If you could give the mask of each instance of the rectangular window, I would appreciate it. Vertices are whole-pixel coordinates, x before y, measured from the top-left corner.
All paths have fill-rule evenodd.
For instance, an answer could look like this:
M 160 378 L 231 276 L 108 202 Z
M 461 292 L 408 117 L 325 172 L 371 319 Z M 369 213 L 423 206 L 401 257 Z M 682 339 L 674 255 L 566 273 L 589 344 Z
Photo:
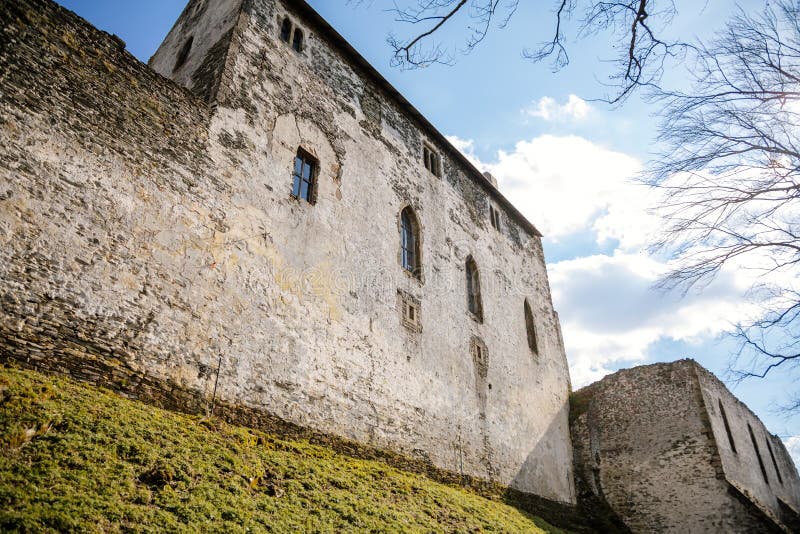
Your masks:
M 293 184 L 292 195 L 297 198 L 305 200 L 313 204 L 314 185 L 316 170 L 316 161 L 309 155 L 303 151 L 298 151 L 295 161 L 293 173 Z
M 491 205 L 489 207 L 490 221 L 493 227 L 494 228 L 499 231 L 501 229 L 500 224 L 500 215 L 499 211 Z
M 401 313 L 401 324 L 413 332 L 420 332 L 422 328 L 420 315 L 421 309 L 421 302 L 410 294 L 398 289 L 398 302 Z
M 441 178 L 441 160 L 439 155 L 433 148 L 426 144 L 423 147 L 423 158 L 426 169 L 436 176 Z

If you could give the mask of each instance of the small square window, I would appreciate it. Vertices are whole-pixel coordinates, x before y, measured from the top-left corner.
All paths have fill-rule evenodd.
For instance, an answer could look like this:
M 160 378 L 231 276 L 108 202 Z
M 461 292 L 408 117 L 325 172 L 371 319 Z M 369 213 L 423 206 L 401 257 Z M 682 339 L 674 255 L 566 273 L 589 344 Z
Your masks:
M 401 322 L 405 327 L 414 332 L 421 332 L 421 319 L 420 315 L 421 305 L 420 301 L 405 291 L 398 290 L 398 303 L 401 314 Z

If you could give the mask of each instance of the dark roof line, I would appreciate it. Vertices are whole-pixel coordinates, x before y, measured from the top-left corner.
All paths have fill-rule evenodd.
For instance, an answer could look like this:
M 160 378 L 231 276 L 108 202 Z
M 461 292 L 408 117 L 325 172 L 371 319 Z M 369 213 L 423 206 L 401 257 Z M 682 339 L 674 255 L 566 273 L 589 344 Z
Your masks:
M 293 7 L 312 22 L 320 32 L 342 50 L 345 56 L 358 66 L 382 89 L 393 98 L 412 118 L 416 120 L 429 135 L 449 151 L 451 156 L 461 163 L 479 184 L 483 185 L 492 197 L 499 203 L 533 236 L 543 237 L 538 230 L 466 157 L 461 151 L 456 148 L 387 80 L 341 35 L 319 14 L 304 0 L 289 0 Z

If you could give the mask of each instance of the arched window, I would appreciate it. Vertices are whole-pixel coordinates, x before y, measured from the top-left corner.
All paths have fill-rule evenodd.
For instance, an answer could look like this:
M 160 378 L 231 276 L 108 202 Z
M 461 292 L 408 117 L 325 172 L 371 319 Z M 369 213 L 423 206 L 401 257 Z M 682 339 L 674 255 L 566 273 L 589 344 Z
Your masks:
M 193 43 L 193 36 L 190 36 L 181 49 L 177 57 L 176 62 L 173 69 L 173 72 L 176 71 L 185 64 L 192 47 Z
M 298 28 L 295 28 L 294 33 L 292 44 L 293 49 L 298 52 L 302 52 L 304 43 L 304 38 L 302 30 Z
M 527 339 L 529 347 L 534 354 L 538 354 L 538 343 L 535 326 L 533 315 L 529 303 L 527 299 L 524 300 L 524 312 L 527 336 Z
M 469 256 L 466 261 L 466 278 L 467 286 L 468 308 L 470 312 L 479 322 L 483 322 L 483 314 L 481 296 L 479 271 L 473 257 Z
M 281 40 L 287 43 L 290 41 L 291 34 L 292 28 L 292 23 L 288 17 L 283 19 L 280 36 Z
M 421 262 L 419 241 L 420 233 L 418 220 L 411 207 L 407 206 L 402 210 L 400 219 L 401 227 L 401 266 L 419 279 L 421 276 Z

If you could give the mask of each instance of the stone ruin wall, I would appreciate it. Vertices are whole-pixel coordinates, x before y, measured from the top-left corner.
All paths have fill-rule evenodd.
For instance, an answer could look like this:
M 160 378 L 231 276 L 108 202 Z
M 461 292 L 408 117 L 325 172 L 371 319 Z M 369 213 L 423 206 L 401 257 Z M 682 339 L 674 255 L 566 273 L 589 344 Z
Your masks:
M 755 532 L 780 531 L 775 523 L 792 524 L 779 512 L 775 495 L 766 498 L 755 476 L 762 477 L 755 457 L 743 451 L 734 471 L 724 451 L 727 441 L 718 411 L 709 407 L 721 398 L 742 449 L 750 444 L 744 442 L 743 421 L 749 420 L 760 436 L 769 435 L 761 422 L 714 377 L 690 359 L 669 364 L 654 364 L 621 371 L 574 393 L 571 424 L 575 453 L 577 489 L 580 499 L 598 499 L 608 504 L 634 532 Z M 782 465 L 787 475 L 784 495 L 797 490 L 796 471 L 779 439 L 770 436 L 776 452 L 780 446 Z
M 12 45 L 0 47 L 0 128 L 4 141 L 0 153 L 0 356 L 99 382 L 159 380 L 167 389 L 196 392 L 200 405 L 215 393 L 223 401 L 271 413 L 296 424 L 418 457 L 445 469 L 495 480 L 557 501 L 574 502 L 567 414 L 568 373 L 556 315 L 552 307 L 540 241 L 505 214 L 502 233 L 491 228 L 488 217 L 489 195 L 442 146 L 444 177 L 431 176 L 421 165 L 421 128 L 311 27 L 306 27 L 307 47 L 300 56 L 277 40 L 277 23 L 285 8 L 266 1 L 251 1 L 216 42 L 232 44 L 226 55 L 213 45 L 197 63 L 200 94 L 192 94 L 136 61 L 113 39 L 45 0 L 25 0 L 2 5 L 3 39 Z M 422 225 L 424 283 L 405 275 L 398 262 L 398 213 L 406 203 L 414 207 Z M 314 153 L 321 165 L 317 203 L 312 206 L 290 198 L 292 160 L 299 145 Z M 472 253 L 481 269 L 485 322 L 478 324 L 466 312 L 464 259 Z M 398 290 L 421 302 L 422 331 L 414 332 L 401 325 Z M 524 297 L 533 307 L 539 339 L 538 356 L 527 347 L 523 309 Z M 469 343 L 478 336 L 488 348 L 488 366 L 473 361 Z M 377 94 L 383 103 L 379 120 L 365 112 L 365 98 Z M 205 104 L 218 88 L 215 106 Z
M 757 416 L 731 393 L 724 384 L 711 373 L 699 366 L 694 366 L 702 392 L 702 399 L 708 422 L 717 446 L 717 452 L 725 480 L 759 507 L 762 511 L 796 531 L 800 526 L 800 479 L 791 456 L 780 438 L 771 434 Z M 730 439 L 725 426 L 726 420 L 730 434 Z M 722 410 L 726 413 L 723 419 Z

